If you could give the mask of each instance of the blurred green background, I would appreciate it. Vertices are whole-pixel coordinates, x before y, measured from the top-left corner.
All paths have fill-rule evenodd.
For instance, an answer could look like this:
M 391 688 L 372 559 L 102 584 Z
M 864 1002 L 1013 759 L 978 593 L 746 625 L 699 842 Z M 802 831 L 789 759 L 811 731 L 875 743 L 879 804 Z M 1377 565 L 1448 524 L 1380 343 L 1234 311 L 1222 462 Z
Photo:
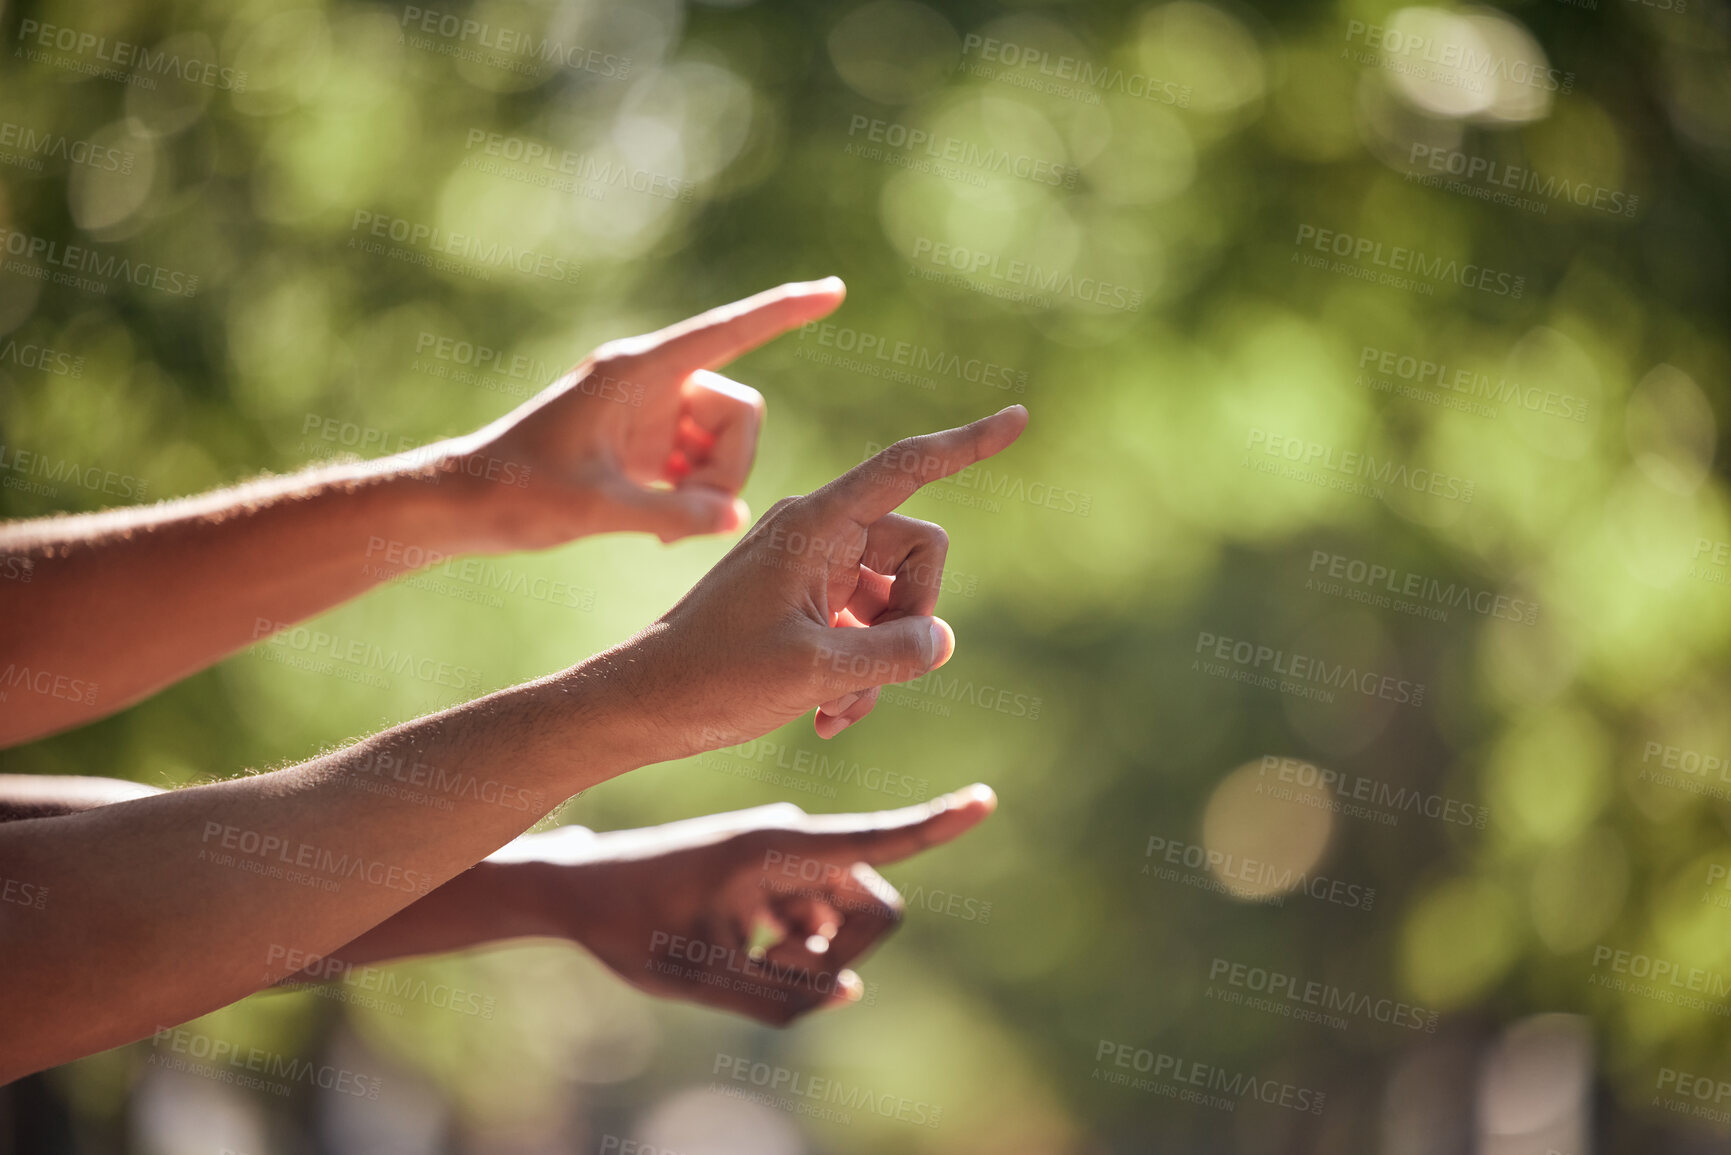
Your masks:
M 148 1042 L 28 1079 L 5 1098 L 18 1150 L 511 1152 L 1710 1151 L 1731 1136 L 1731 711 L 1731 503 L 1717 465 L 1727 388 L 1731 15 L 1722 0 L 1401 8 L 1391 3 L 722 3 L 81 3 L 8 5 L 0 67 L 0 509 L 16 518 L 176 496 L 342 454 L 375 455 L 482 425 L 596 346 L 784 281 L 840 274 L 850 296 L 826 327 L 787 336 L 728 370 L 770 398 L 751 506 L 809 490 L 890 440 L 1025 402 L 1033 425 L 1006 455 L 907 504 L 952 534 L 943 613 L 960 637 L 955 660 L 828 745 L 799 723 L 750 747 L 643 770 L 572 800 L 558 820 L 621 828 L 789 798 L 811 810 L 878 809 L 982 779 L 1001 793 L 1000 813 L 967 839 L 886 872 L 910 899 L 908 924 L 867 963 L 868 1003 L 779 1033 L 633 993 L 574 950 L 527 946 L 397 968 L 482 993 L 493 1017 L 339 990 L 253 997 L 198 1024 L 212 1036 L 332 1062 L 380 1079 L 380 1100 L 256 1093 L 152 1067 Z M 320 619 L 318 628 L 478 669 L 485 691 L 565 667 L 652 621 L 728 547 L 609 538 L 400 580 Z M 287 763 L 467 696 L 413 679 L 295 668 L 261 645 L 104 723 L 0 755 L 0 772 L 112 775 L 167 786 Z M 716 1093 L 734 1056 L 940 1108 L 933 1126 L 855 1109 L 846 1121 Z M 1252 1002 L 1268 983 L 1331 991 L 1318 1022 Z M 1200 1063 L 1238 1082 L 1206 1103 L 1183 1098 Z M 80 280 L 54 282 L 70 244 L 96 253 Z

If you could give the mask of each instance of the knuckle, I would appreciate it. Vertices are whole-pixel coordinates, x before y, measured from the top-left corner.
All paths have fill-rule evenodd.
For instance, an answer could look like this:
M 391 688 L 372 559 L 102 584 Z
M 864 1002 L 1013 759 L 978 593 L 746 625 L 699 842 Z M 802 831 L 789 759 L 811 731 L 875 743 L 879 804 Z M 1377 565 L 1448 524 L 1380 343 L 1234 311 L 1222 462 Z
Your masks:
M 898 440 L 885 448 L 880 455 L 886 464 L 893 467 L 906 469 L 908 461 L 917 462 L 923 449 L 921 436 L 910 436 Z

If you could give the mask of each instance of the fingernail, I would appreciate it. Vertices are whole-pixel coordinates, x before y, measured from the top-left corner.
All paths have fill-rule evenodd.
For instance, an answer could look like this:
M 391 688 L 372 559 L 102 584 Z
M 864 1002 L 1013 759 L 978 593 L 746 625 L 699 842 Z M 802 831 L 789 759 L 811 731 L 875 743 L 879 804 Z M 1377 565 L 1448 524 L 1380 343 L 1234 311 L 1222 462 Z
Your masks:
M 1021 410 L 1026 414 L 1026 407 L 1018 403 L 1006 407 L 993 416 L 999 416 L 1014 410 Z
M 829 940 L 818 934 L 808 936 L 805 945 L 808 952 L 814 954 L 823 954 L 828 951 L 830 944 Z
M 930 649 L 927 660 L 927 669 L 936 669 L 946 663 L 953 651 L 953 633 L 947 623 L 940 618 L 933 617 L 930 624 Z
M 820 713 L 833 717 L 843 714 L 860 699 L 860 693 L 851 693 L 837 700 L 834 708 L 830 709 L 820 706 Z
M 858 975 L 850 969 L 845 969 L 837 974 L 837 985 L 843 992 L 849 1002 L 859 1002 L 864 996 L 864 984 Z
M 995 792 L 990 786 L 983 783 L 976 783 L 962 789 L 958 794 L 964 802 L 982 802 L 995 809 L 997 798 Z

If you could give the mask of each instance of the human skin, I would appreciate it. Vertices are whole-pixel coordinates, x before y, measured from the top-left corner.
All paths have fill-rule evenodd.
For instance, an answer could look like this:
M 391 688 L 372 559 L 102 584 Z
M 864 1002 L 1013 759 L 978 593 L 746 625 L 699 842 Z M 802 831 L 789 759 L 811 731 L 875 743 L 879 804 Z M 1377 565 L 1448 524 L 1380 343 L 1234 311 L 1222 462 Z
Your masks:
M 892 512 L 913 490 L 1006 448 L 1026 426 L 1026 411 L 1016 406 L 967 426 L 903 441 L 809 495 L 780 501 L 676 607 L 630 640 L 558 673 L 434 714 L 285 769 L 0 827 L 0 872 L 54 898 L 49 911 L 0 903 L 0 940 L 29 940 L 32 949 L 0 953 L 0 981 L 17 999 L 0 1028 L 0 1080 L 112 1046 L 231 1002 L 299 970 L 279 950 L 288 941 L 309 956 L 329 956 L 511 842 L 556 801 L 638 767 L 752 739 L 817 708 L 819 733 L 830 737 L 870 712 L 879 685 L 915 678 L 948 660 L 955 639 L 935 611 L 946 541 L 941 529 Z M 30 524 L 4 544 L 42 566 L 42 577 L 8 591 L 5 644 L 53 669 L 87 661 L 122 691 L 96 706 L 100 713 L 253 639 L 259 603 L 221 588 L 260 581 L 272 613 L 289 620 L 359 591 L 353 573 L 382 517 L 411 513 L 390 530 L 427 530 L 416 459 L 368 463 L 343 479 L 193 500 L 187 506 Z M 834 304 L 835 288 L 739 304 L 648 337 L 603 346 L 553 389 L 435 458 L 463 477 L 470 461 L 551 456 L 584 478 L 532 507 L 499 498 L 496 487 L 463 488 L 472 529 L 451 540 L 453 549 L 523 548 L 609 528 L 649 528 L 674 537 L 694 527 L 694 509 L 731 511 L 751 455 L 744 417 L 704 427 L 684 403 L 694 375 Z M 617 408 L 596 383 L 661 379 L 680 418 L 653 437 Z M 384 766 L 414 765 L 486 790 L 458 791 L 443 810 L 368 789 Z M 9 715 L 12 740 L 86 720 L 64 711 L 45 724 L 30 712 Z M 201 600 L 170 588 L 186 576 L 189 556 L 222 576 Z M 155 646 L 171 650 L 171 660 L 129 652 Z M 110 568 L 137 569 L 139 580 L 115 580 Z M 163 609 L 131 587 L 161 591 Z M 322 548 L 344 560 L 325 567 Z
M 312 956 L 327 956 L 504 846 L 540 817 L 523 799 L 562 799 L 638 767 L 756 738 L 826 703 L 854 699 L 836 721 L 845 726 L 870 708 L 869 690 L 922 675 L 946 661 L 954 643 L 948 627 L 934 616 L 945 539 L 940 529 L 892 513 L 919 486 L 958 471 L 1010 445 L 1026 425 L 1026 411 L 1014 406 L 967 426 L 901 441 L 811 494 L 778 502 L 678 604 L 634 638 L 564 671 L 404 724 L 296 766 L 0 827 L 0 871 L 51 896 L 53 911 L 0 902 L 0 942 L 29 941 L 30 950 L 0 952 L 0 983 L 15 999 L 0 1028 L 0 1081 L 120 1044 L 228 1004 L 299 969 L 271 949 L 291 942 Z M 449 809 L 420 806 L 410 796 L 367 789 L 383 765 L 424 765 L 487 788 L 453 792 Z
M 625 981 L 649 993 L 737 1013 L 783 1027 L 811 1010 L 859 1000 L 865 987 L 851 966 L 902 921 L 902 899 L 874 868 L 958 837 L 984 819 L 997 805 L 991 789 L 978 784 L 928 802 L 881 813 L 812 816 L 788 802 L 643 828 L 598 834 L 577 825 L 524 835 L 328 955 L 312 958 L 297 943 L 274 944 L 271 955 L 299 968 L 284 983 L 341 981 L 374 964 L 537 937 L 570 941 L 586 948 Z M 69 814 L 161 791 L 134 783 L 108 779 L 0 776 L 0 820 Z
M 0 697 L 0 747 L 45 736 L 115 712 L 281 628 L 317 614 L 409 570 L 401 558 L 543 549 L 596 533 L 640 530 L 670 541 L 692 534 L 735 531 L 751 520 L 739 494 L 752 464 L 765 407 L 759 392 L 712 371 L 787 330 L 830 313 L 846 295 L 839 279 L 781 286 L 647 335 L 605 344 L 547 389 L 480 431 L 389 457 L 323 468 L 149 506 L 0 525 L 0 572 L 29 578 L 0 582 L 0 650 L 13 692 Z

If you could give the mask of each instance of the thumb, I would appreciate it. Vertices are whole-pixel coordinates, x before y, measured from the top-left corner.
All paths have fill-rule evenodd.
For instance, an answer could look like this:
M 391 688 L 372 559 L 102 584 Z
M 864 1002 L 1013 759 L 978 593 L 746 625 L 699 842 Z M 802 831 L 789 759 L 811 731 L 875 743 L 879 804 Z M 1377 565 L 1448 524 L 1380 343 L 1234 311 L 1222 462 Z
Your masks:
M 940 618 L 928 616 L 909 616 L 870 626 L 837 627 L 830 630 L 825 643 L 830 671 L 854 691 L 917 678 L 943 665 L 954 651 L 954 635 L 948 624 Z
M 668 489 L 625 484 L 619 486 L 609 495 L 619 508 L 622 522 L 630 528 L 655 534 L 665 543 L 696 534 L 729 532 L 749 523 L 749 510 L 743 501 L 726 491 L 705 484 L 690 484 Z

